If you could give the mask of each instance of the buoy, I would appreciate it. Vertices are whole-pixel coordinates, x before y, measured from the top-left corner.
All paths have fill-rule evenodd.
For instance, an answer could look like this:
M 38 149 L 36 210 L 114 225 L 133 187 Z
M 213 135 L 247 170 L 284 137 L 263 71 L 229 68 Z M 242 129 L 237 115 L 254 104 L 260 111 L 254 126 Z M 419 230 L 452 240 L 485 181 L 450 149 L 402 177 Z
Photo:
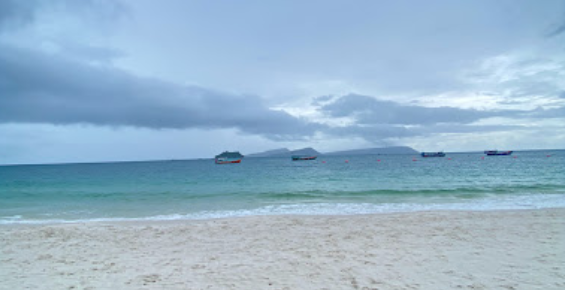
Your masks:
M 380 162 L 382 160 L 379 159 L 376 161 Z
M 322 163 L 326 163 L 326 161 L 322 161 Z
M 546 157 L 551 157 L 551 155 L 546 155 Z
M 349 161 L 350 160 L 345 160 L 345 163 L 348 163 Z
M 482 156 L 481 159 L 484 160 L 484 156 Z
M 451 158 L 448 158 L 448 160 L 451 160 Z
M 513 158 L 517 158 L 517 156 L 513 156 Z
M 414 158 L 413 160 L 412 158 L 412 161 L 416 161 L 418 160 Z

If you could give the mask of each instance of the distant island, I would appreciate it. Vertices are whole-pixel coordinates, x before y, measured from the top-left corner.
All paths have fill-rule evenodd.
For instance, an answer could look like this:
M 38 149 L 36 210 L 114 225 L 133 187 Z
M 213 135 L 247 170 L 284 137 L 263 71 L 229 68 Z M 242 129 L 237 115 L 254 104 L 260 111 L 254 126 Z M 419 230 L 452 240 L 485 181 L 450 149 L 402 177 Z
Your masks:
M 311 156 L 326 155 L 332 156 L 345 155 L 380 155 L 397 154 L 418 154 L 419 152 L 410 147 L 404 146 L 396 146 L 392 147 L 372 148 L 331 152 L 325 153 L 321 153 L 311 147 L 295 150 L 291 150 L 284 148 L 270 150 L 263 152 L 251 154 L 247 154 L 246 157 L 289 157 L 295 155 L 307 155 Z
M 376 155 L 380 154 L 384 155 L 397 154 L 419 154 L 419 152 L 410 147 L 406 146 L 394 146 L 390 147 L 374 148 L 361 149 L 341 151 L 326 153 L 323 155 Z
M 309 148 L 305 148 L 296 150 L 292 150 L 292 151 L 286 148 L 285 148 L 270 150 L 264 152 L 251 154 L 247 154 L 246 157 L 290 157 L 294 155 L 305 155 L 314 156 L 321 155 L 323 154 L 319 152 L 312 148 L 308 147 Z

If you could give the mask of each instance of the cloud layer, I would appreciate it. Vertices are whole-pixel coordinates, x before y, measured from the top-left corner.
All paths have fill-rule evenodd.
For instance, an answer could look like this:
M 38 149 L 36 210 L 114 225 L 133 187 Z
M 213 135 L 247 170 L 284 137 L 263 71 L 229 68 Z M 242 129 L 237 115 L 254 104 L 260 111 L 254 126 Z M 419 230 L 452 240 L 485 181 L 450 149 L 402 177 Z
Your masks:
M 318 133 L 334 136 L 351 136 L 360 137 L 373 142 L 388 138 L 402 138 L 439 133 L 466 133 L 520 129 L 520 125 L 478 125 L 472 124 L 484 119 L 497 117 L 514 118 L 565 118 L 563 107 L 546 109 L 538 108 L 529 111 L 507 110 L 485 110 L 467 109 L 445 106 L 433 107 L 411 104 L 404 104 L 357 94 L 350 94 L 335 98 L 319 96 L 313 104 L 322 117 L 329 118 L 348 118 L 353 122 L 346 126 L 328 126 L 316 121 L 296 117 L 280 110 L 268 109 L 259 96 L 230 94 L 194 86 L 183 86 L 155 79 L 138 77 L 109 65 L 89 64 L 69 59 L 59 54 L 52 54 L 5 45 L 0 45 L 0 102 L 0 122 L 67 124 L 85 123 L 104 126 L 131 126 L 157 129 L 168 128 L 200 128 L 207 129 L 236 128 L 245 133 L 261 135 L 274 140 L 298 140 L 311 137 Z
M 559 144 L 564 140 L 565 104 L 565 63 L 564 44 L 565 2 L 548 0 L 542 4 L 529 1 L 477 1 L 461 3 L 439 1 L 365 2 L 356 6 L 346 2 L 317 2 L 289 1 L 265 4 L 245 1 L 224 6 L 206 2 L 172 1 L 165 5 L 148 2 L 128 2 L 116 0 L 89 0 L 78 3 L 72 0 L 30 1 L 0 0 L 0 124 L 16 124 L 14 130 L 23 126 L 63 125 L 78 131 L 84 123 L 103 129 L 118 127 L 125 133 L 142 130 L 149 135 L 171 129 L 190 132 L 225 132 L 267 142 L 323 143 L 329 150 L 340 149 L 340 142 L 381 145 L 386 144 L 415 145 L 448 140 L 457 146 L 477 137 L 501 133 L 514 136 L 514 144 L 532 144 L 518 138 L 550 130 L 556 134 L 542 134 L 545 144 Z M 17 147 L 17 139 L 9 146 Z
M 352 94 L 341 97 L 332 103 L 324 105 L 320 108 L 322 112 L 332 117 L 350 117 L 355 119 L 357 124 L 361 125 L 384 124 L 411 125 L 435 125 L 441 123 L 445 123 L 468 124 L 484 118 L 506 115 L 508 112 L 501 112 L 481 111 L 470 109 L 462 109 L 450 107 L 427 107 L 412 105 L 403 105 L 390 101 L 379 100 L 368 96 Z
M 85 123 L 116 126 L 120 125 L 153 128 L 239 128 L 244 132 L 263 135 L 273 138 L 299 138 L 313 134 L 317 126 L 283 112 L 267 109 L 258 96 L 228 94 L 193 86 L 181 86 L 153 79 L 137 77 L 124 71 L 112 67 L 83 64 L 60 56 L 5 46 L 0 46 L 0 89 L 0 122 L 28 122 L 62 124 Z

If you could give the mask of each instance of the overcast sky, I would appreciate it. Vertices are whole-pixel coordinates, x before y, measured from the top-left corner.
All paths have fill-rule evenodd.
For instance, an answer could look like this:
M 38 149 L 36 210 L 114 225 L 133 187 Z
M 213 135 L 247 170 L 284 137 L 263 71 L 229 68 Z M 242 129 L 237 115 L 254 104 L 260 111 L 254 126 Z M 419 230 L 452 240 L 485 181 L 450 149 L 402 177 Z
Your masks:
M 323 152 L 361 148 L 404 145 L 423 151 L 477 151 L 487 149 L 513 150 L 565 148 L 565 0 L 524 1 L 292 1 L 211 1 L 27 0 L 0 0 L 0 164 L 172 159 L 211 157 L 225 150 L 238 150 L 245 154 L 284 147 L 292 149 L 311 147 Z

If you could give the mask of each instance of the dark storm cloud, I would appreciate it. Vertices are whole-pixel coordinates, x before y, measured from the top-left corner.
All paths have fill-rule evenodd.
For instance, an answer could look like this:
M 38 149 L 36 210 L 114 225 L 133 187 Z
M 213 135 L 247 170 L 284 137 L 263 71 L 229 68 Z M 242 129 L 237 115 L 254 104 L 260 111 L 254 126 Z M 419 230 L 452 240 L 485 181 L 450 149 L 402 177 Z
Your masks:
M 56 54 L 49 55 L 30 50 L 26 50 L 5 45 L 0 45 L 0 122 L 24 122 L 62 124 L 83 123 L 117 126 L 121 125 L 154 128 L 237 128 L 247 133 L 263 135 L 275 139 L 300 138 L 311 135 L 319 126 L 294 117 L 284 112 L 271 110 L 262 105 L 261 99 L 256 96 L 227 94 L 198 87 L 181 86 L 153 79 L 141 78 L 110 66 L 94 66 L 71 60 Z
M 404 105 L 389 101 L 380 100 L 367 96 L 351 94 L 339 98 L 333 102 L 325 105 L 320 108 L 321 112 L 332 117 L 351 117 L 355 119 L 358 124 L 387 124 L 410 125 L 432 125 L 442 123 L 453 123 L 468 124 L 484 118 L 508 114 L 509 113 L 480 111 L 469 109 L 462 109 L 450 107 L 433 107 L 435 108 L 411 105 Z

